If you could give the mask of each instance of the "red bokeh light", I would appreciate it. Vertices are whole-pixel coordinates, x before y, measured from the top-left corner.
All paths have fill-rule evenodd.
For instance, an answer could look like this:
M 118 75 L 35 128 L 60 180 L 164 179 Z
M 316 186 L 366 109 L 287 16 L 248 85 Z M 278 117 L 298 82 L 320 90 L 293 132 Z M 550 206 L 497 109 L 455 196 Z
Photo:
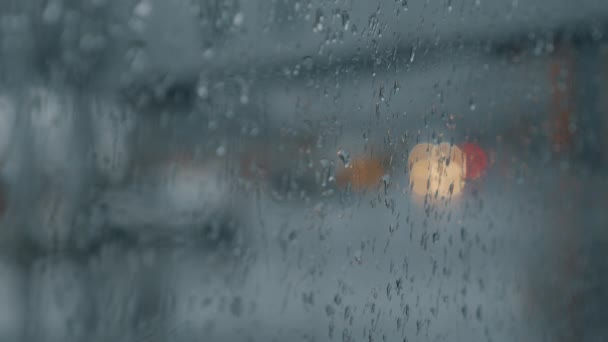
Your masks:
M 488 164 L 488 160 L 486 152 L 482 149 L 479 145 L 471 143 L 465 143 L 460 146 L 465 155 L 466 161 L 466 179 L 477 179 L 483 174 L 486 169 Z

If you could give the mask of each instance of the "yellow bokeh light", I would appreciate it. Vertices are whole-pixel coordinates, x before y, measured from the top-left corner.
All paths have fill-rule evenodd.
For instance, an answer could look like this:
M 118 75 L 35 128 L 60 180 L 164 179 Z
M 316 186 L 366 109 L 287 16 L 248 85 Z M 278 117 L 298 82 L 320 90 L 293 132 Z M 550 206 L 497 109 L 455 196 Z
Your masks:
M 414 194 L 422 196 L 428 195 L 440 198 L 447 198 L 459 195 L 464 188 L 465 184 L 466 166 L 464 154 L 460 148 L 444 143 L 437 145 L 425 143 L 416 145 L 412 150 L 408 159 L 408 165 L 410 181 L 410 186 Z

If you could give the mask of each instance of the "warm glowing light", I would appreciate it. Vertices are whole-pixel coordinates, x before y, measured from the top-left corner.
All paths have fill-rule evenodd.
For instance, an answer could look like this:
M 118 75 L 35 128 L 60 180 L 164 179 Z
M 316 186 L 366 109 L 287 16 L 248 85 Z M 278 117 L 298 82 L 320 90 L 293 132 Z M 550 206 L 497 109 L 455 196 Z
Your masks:
M 475 144 L 471 143 L 465 143 L 460 146 L 466 157 L 466 175 L 465 175 L 467 179 L 478 179 L 483 174 L 487 167 L 488 163 L 488 159 L 486 154 L 484 150 L 479 146 Z
M 464 188 L 465 182 L 466 168 L 465 155 L 461 149 L 446 143 L 437 145 L 429 144 L 420 144 L 415 146 L 410 153 L 408 160 L 408 164 L 410 180 L 410 186 L 414 194 L 423 196 L 428 194 L 440 198 L 448 198 L 460 194 Z
M 362 190 L 370 188 L 377 185 L 384 174 L 384 170 L 379 159 L 354 159 L 350 161 L 349 165 L 337 173 L 336 181 L 339 187 L 345 186 L 349 182 L 354 190 Z

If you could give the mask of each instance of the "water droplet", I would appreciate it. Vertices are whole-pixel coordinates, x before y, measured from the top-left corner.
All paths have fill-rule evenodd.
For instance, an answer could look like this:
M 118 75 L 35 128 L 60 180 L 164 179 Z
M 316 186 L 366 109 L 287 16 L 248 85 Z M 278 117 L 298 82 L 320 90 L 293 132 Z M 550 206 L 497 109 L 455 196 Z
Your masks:
M 216 154 L 218 157 L 222 157 L 226 155 L 226 147 L 224 145 L 220 145 L 216 150 Z
M 206 84 L 200 84 L 197 89 L 197 95 L 202 99 L 207 99 L 209 94 L 208 88 Z
M 323 29 L 324 16 L 322 11 L 321 9 L 317 9 L 315 17 L 315 21 L 313 27 L 313 31 L 314 33 L 318 33 L 322 31 Z
M 340 304 L 341 306 L 342 298 L 340 295 L 341 294 L 336 294 L 334 297 L 334 303 L 339 306 Z
M 212 59 L 215 55 L 213 48 L 209 47 L 204 50 L 202 54 L 203 58 L 208 60 Z
M 471 111 L 475 111 L 476 109 L 476 104 L 474 100 L 474 99 L 471 98 L 469 101 L 469 107 Z
M 310 56 L 304 56 L 302 60 L 302 65 L 306 70 L 311 71 L 314 65 L 314 62 L 312 57 Z
M 56 23 L 60 18 L 62 14 L 63 11 L 61 3 L 58 1 L 50 1 L 45 8 L 42 17 L 44 22 L 48 24 Z
M 396 6 L 400 6 L 403 11 L 407 11 L 408 9 L 408 4 L 407 0 L 395 0 L 395 4 Z M 397 8 L 397 12 L 399 9 L 400 8 Z
M 139 46 L 132 46 L 127 53 L 127 59 L 130 63 L 131 70 L 136 73 L 139 73 L 144 71 L 147 65 L 148 61 L 148 57 L 143 47 Z
M 238 27 L 242 26 L 244 19 L 244 14 L 241 12 L 239 12 L 234 16 L 233 21 L 233 25 Z
M 391 175 L 386 174 L 382 176 L 382 179 L 383 183 L 387 185 L 390 184 L 391 179 L 390 176 Z
M 152 4 L 147 0 L 142 0 L 135 6 L 133 12 L 135 16 L 142 18 L 146 18 L 150 16 L 152 12 Z
M 338 156 L 343 163 L 346 167 L 350 166 L 351 159 L 350 158 L 350 154 L 346 151 L 342 149 L 340 149 L 337 153 Z
M 348 12 L 344 11 L 342 11 L 341 16 L 343 29 L 346 31 L 348 31 L 350 24 L 349 16 Z

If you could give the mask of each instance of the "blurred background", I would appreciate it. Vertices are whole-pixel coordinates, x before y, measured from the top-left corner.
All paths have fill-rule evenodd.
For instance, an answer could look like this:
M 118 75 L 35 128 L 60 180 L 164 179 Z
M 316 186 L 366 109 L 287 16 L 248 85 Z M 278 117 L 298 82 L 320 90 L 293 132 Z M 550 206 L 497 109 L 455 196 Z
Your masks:
M 608 341 L 608 133 L 608 35 L 608 2 L 601 0 L 364 0 L 0 0 L 0 302 L 0 341 Z

